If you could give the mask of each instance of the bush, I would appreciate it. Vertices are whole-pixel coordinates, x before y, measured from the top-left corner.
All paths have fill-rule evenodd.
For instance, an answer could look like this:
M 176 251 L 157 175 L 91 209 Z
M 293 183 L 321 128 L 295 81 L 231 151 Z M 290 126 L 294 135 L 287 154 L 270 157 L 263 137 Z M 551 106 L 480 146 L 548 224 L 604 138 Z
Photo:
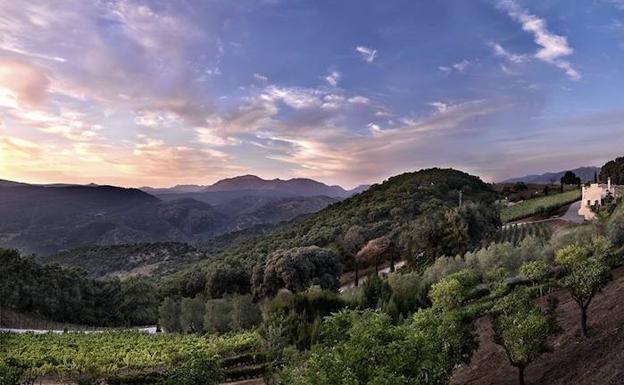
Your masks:
M 24 370 L 20 368 L 0 363 L 0 385 L 19 385 L 22 377 L 24 373 Z
M 201 352 L 197 352 L 180 360 L 173 365 L 172 369 L 169 369 L 164 375 L 163 385 L 216 385 L 223 377 L 223 373 L 216 358 L 206 353 Z

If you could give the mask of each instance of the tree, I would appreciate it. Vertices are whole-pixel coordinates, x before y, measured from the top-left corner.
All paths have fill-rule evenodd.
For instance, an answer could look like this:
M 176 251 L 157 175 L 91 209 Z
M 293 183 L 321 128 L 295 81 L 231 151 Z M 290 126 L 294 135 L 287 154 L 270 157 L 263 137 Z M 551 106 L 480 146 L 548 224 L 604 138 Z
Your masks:
M 445 210 L 436 209 L 427 213 L 409 224 L 400 238 L 405 251 L 412 255 L 423 255 L 425 262 L 430 262 L 441 256 L 463 254 L 480 246 L 485 243 L 497 232 L 500 225 L 500 213 L 496 205 L 485 205 L 481 203 L 474 203 L 468 202 L 461 206 Z
M 454 367 L 467 361 L 476 346 L 469 319 L 458 312 L 440 312 L 429 309 L 417 313 L 407 325 L 393 325 L 388 315 L 371 311 L 342 311 L 325 319 L 322 325 L 319 344 L 314 345 L 303 362 L 294 362 L 281 373 L 282 383 L 290 385 L 408 384 L 416 384 L 425 383 L 435 385 L 447 384 Z
M 356 287 L 359 286 L 359 262 L 355 255 L 365 241 L 364 234 L 364 227 L 357 225 L 352 225 L 347 231 L 341 239 L 340 243 L 345 252 L 352 258 L 353 258 L 355 275 L 355 281 L 354 283 Z
M 180 332 L 182 329 L 180 322 L 180 304 L 176 301 L 170 297 L 166 297 L 159 307 L 159 324 L 163 327 L 166 332 L 174 333 L 175 332 Z
M 339 280 L 343 267 L 339 257 L 333 250 L 321 248 L 316 246 L 310 246 L 277 251 L 268 256 L 266 262 L 258 265 L 254 268 L 252 279 L 253 292 L 256 298 L 274 296 L 281 288 L 285 288 L 295 293 L 302 291 L 313 285 L 317 285 L 324 289 L 337 291 L 340 286 Z
M 131 325 L 148 325 L 153 324 L 157 321 L 158 315 L 158 310 L 159 302 L 156 295 L 156 287 L 150 282 L 143 278 L 137 277 L 132 277 L 122 282 L 122 300 L 120 308 L 125 320 L 126 324 Z
M 563 186 L 566 185 L 576 185 L 580 186 L 581 182 L 581 178 L 577 177 L 575 173 L 571 171 L 566 171 L 560 180 L 561 184 L 561 189 L 563 192 Z
M 574 265 L 567 276 L 562 279 L 562 284 L 570 293 L 573 299 L 579 307 L 581 318 L 581 329 L 583 336 L 587 337 L 588 333 L 587 326 L 587 312 L 592 300 L 597 292 L 607 284 L 609 268 L 604 261 L 597 259 L 587 259 Z
M 539 308 L 532 304 L 529 295 L 523 290 L 519 290 L 500 300 L 495 306 L 492 313 L 492 324 L 494 331 L 494 342 L 502 346 L 511 365 L 518 369 L 518 385 L 524 385 L 525 370 L 528 365 L 543 353 L 549 351 L 550 347 L 547 342 L 548 337 L 557 331 L 557 326 L 554 317 L 549 317 L 542 313 Z
M 432 286 L 429 295 L 434 307 L 439 307 L 446 310 L 451 310 L 459 308 L 464 303 L 468 296 L 468 290 L 476 285 L 478 278 L 472 270 L 465 269 L 448 276 Z
M 534 286 L 548 276 L 549 269 L 548 264 L 542 260 L 537 260 L 535 261 L 529 261 L 524 263 L 520 268 L 520 274 L 527 279 L 531 281 Z M 540 286 L 540 297 L 542 294 L 542 290 Z
M 254 303 L 251 295 L 236 295 L 231 300 L 231 307 L 232 305 L 230 327 L 233 330 L 243 330 L 250 329 L 259 324 L 262 320 L 262 314 L 258 305 Z
M 624 157 L 619 157 L 614 160 L 609 161 L 601 167 L 600 174 L 600 181 L 606 182 L 610 177 L 613 184 L 618 185 L 624 185 Z
M 202 333 L 204 330 L 204 320 L 205 306 L 203 298 L 199 296 L 192 298 L 182 298 L 180 305 L 180 326 L 183 331 L 189 333 Z
M 204 318 L 204 327 L 207 333 L 224 333 L 231 330 L 232 316 L 232 310 L 231 303 L 226 299 L 213 299 L 206 302 Z
M 229 264 L 219 264 L 219 265 L 212 267 L 206 275 L 206 282 L 205 287 L 207 296 L 211 298 L 220 298 L 227 294 L 247 294 L 251 292 L 250 275 L 248 271 L 241 266 L 237 266 Z

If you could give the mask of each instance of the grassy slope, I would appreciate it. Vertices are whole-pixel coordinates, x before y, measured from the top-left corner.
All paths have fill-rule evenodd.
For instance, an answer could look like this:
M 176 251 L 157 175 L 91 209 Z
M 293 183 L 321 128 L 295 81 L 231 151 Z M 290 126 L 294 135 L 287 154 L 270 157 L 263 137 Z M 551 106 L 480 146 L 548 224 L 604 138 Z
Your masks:
M 501 212 L 501 218 L 503 222 L 508 222 L 524 218 L 538 213 L 542 211 L 547 211 L 555 209 L 578 200 L 581 198 L 581 190 L 573 190 L 562 193 L 554 194 L 534 199 L 530 199 L 514 205 L 504 208 Z

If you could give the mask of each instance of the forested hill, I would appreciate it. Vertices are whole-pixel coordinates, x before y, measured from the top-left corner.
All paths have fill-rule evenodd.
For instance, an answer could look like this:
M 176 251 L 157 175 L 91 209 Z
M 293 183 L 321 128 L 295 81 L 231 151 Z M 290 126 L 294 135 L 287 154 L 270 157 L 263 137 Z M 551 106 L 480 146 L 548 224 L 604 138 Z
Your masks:
M 447 226 L 448 218 L 444 216 L 449 209 L 455 208 L 456 226 L 465 226 L 456 233 L 469 229 L 461 243 L 470 247 L 481 240 L 483 234 L 494 232 L 499 223 L 498 212 L 493 204 L 497 194 L 479 178 L 457 170 L 432 168 L 395 176 L 380 184 L 374 185 L 364 192 L 331 205 L 316 213 L 280 226 L 270 234 L 243 242 L 227 249 L 211 259 L 203 269 L 210 270 L 218 266 L 232 266 L 249 272 L 254 265 L 276 250 L 307 246 L 331 247 L 344 257 L 347 264 L 357 250 L 370 240 L 384 236 L 392 236 L 396 244 L 402 242 L 406 244 L 414 243 L 404 233 L 410 233 L 423 238 L 423 242 L 439 243 L 435 236 L 450 237 L 446 232 L 455 230 L 454 224 Z M 197 275 L 197 268 L 182 273 L 171 279 L 181 282 L 191 280 L 190 275 Z M 429 222 L 422 225 L 413 222 L 426 216 Z M 459 251 L 450 247 L 438 251 L 452 253 Z M 458 210 L 461 191 L 464 207 Z M 444 244 L 453 245 L 452 241 L 444 240 Z M 481 215 L 477 220 L 473 220 L 475 215 Z M 482 230 L 475 230 L 480 225 Z M 414 231 L 414 226 L 420 230 Z
M 479 178 L 457 170 L 433 168 L 391 177 L 383 183 L 374 185 L 364 192 L 348 199 L 336 203 L 304 219 L 283 226 L 273 234 L 248 242 L 226 252 L 226 256 L 255 260 L 259 257 L 277 249 L 314 245 L 323 247 L 336 242 L 353 226 L 362 226 L 366 234 L 364 238 L 372 238 L 383 235 L 402 223 L 412 220 L 424 212 L 437 207 L 450 208 L 458 205 L 461 190 L 464 202 L 480 202 L 493 203 L 497 194 Z

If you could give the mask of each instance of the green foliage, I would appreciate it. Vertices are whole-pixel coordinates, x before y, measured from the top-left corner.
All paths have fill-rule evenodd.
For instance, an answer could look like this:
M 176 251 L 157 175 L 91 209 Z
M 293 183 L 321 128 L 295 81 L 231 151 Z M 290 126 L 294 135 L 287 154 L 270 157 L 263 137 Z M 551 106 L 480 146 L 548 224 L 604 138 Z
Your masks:
M 165 373 L 164 378 L 163 385 L 214 385 L 218 384 L 223 376 L 222 371 L 215 356 L 204 352 L 194 352 L 188 356 L 179 358 L 170 369 Z
M 41 266 L 31 258 L 23 258 L 17 251 L 0 249 L 0 306 L 28 313 L 32 313 L 52 320 L 90 325 L 112 326 L 117 325 L 140 325 L 153 324 L 156 320 L 158 305 L 155 287 L 144 278 L 132 278 L 122 282 L 117 279 L 109 280 L 93 280 L 88 278 L 84 272 L 74 269 L 67 269 L 54 265 Z
M 275 295 L 280 289 L 285 288 L 293 292 L 300 292 L 313 285 L 319 285 L 322 289 L 333 290 L 339 290 L 339 279 L 342 272 L 342 265 L 337 254 L 333 250 L 312 246 L 277 251 L 271 254 L 264 263 L 260 264 L 254 268 L 252 280 L 253 291 L 256 297 L 270 297 Z
M 574 267 L 587 260 L 588 256 L 588 250 L 576 244 L 572 244 L 557 251 L 555 257 L 555 262 L 569 271 L 573 270 Z
M 180 305 L 180 318 L 179 320 L 181 328 L 184 332 L 191 333 L 202 333 L 204 330 L 204 315 L 206 311 L 206 306 L 202 297 L 198 297 L 192 298 L 182 298 Z
M 130 325 L 148 325 L 153 324 L 157 321 L 159 301 L 157 294 L 157 290 L 154 284 L 144 278 L 134 277 L 129 278 L 129 279 L 122 281 L 121 294 L 122 299 L 118 309 L 125 315 L 125 322 Z
M 57 376 L 72 376 L 97 378 L 124 372 L 151 369 L 158 367 L 168 368 L 177 363 L 180 357 L 187 357 L 196 352 L 205 352 L 212 355 L 232 355 L 244 350 L 257 349 L 260 344 L 258 335 L 250 332 L 218 337 L 213 335 L 208 338 L 192 335 L 164 334 L 155 335 L 133 332 L 103 332 L 88 334 L 73 333 L 55 334 L 0 334 L 0 362 L 16 362 L 22 367 L 26 367 L 36 375 Z
M 381 307 L 382 304 L 388 302 L 392 294 L 392 289 L 388 281 L 382 279 L 376 275 L 372 275 L 362 284 L 359 305 L 362 308 L 367 309 L 365 308 L 373 309 Z
M 17 367 L 4 364 L 0 362 L 0 385 L 20 385 L 22 377 L 24 373 L 23 369 Z
M 466 300 L 468 296 L 468 291 L 478 283 L 478 276 L 471 270 L 466 269 L 450 275 L 432 286 L 429 295 L 434 307 L 439 307 L 446 310 L 458 309 Z
M 552 235 L 552 231 L 550 227 L 547 223 L 523 223 L 521 224 L 512 224 L 508 225 L 497 233 L 496 240 L 499 243 L 503 243 L 508 242 L 516 245 L 520 243 L 525 239 L 531 237 L 542 240 L 546 240 L 550 239 Z
M 313 347 L 310 353 L 302 363 L 294 363 L 282 372 L 280 384 L 315 385 L 380 384 L 446 384 L 454 366 L 465 361 L 469 354 L 475 346 L 468 322 L 456 313 L 443 313 L 432 311 L 423 311 L 416 314 L 412 322 L 407 325 L 394 326 L 387 315 L 370 311 L 359 312 L 345 311 L 327 318 L 324 323 L 321 343 Z
M 607 220 L 606 229 L 606 234 L 610 242 L 611 242 L 618 247 L 624 246 L 624 208 L 620 208 Z
M 503 347 L 511 365 L 518 368 L 519 372 L 520 383 L 523 384 L 524 378 L 524 369 L 540 355 L 550 349 L 547 339 L 558 330 L 554 317 L 550 317 L 542 313 L 539 308 L 533 305 L 525 290 L 519 290 L 505 297 L 496 304 L 493 309 L 493 325 L 495 342 Z
M 171 298 L 167 296 L 161 304 L 159 308 L 159 323 L 162 328 L 167 332 L 182 332 L 182 327 L 180 321 L 180 306 L 178 302 Z
M 249 273 L 244 267 L 224 264 L 219 264 L 211 269 L 207 274 L 205 288 L 207 296 L 211 298 L 220 298 L 227 294 L 247 294 L 251 292 L 250 281 L 251 278 Z
M 251 295 L 239 295 L 231 298 L 232 309 L 231 314 L 230 329 L 235 331 L 251 329 L 259 324 L 262 320 L 262 314 L 258 305 L 254 303 Z
M 436 258 L 446 255 L 462 254 L 479 246 L 494 236 L 500 223 L 498 210 L 493 206 L 480 203 L 474 204 L 468 203 L 459 208 L 452 208 L 445 211 L 438 209 L 428 211 L 417 219 L 407 224 L 400 237 L 403 248 L 411 255 L 423 255 L 425 262 L 433 262 Z
M 570 171 L 566 171 L 562 177 L 561 177 L 560 181 L 562 185 L 579 185 L 581 184 L 581 180 L 574 172 Z
M 612 160 L 603 165 L 600 172 L 600 181 L 606 182 L 608 178 L 611 178 L 612 183 L 616 185 L 624 185 L 624 157 L 619 157 L 614 160 Z
M 342 298 L 335 293 L 321 290 L 317 288 L 312 288 L 305 292 L 294 294 L 286 290 L 281 290 L 276 297 L 266 302 L 264 320 L 260 328 L 261 335 L 265 337 L 273 349 L 280 350 L 287 345 L 294 345 L 300 349 L 306 349 L 310 347 L 318 333 L 316 323 L 322 318 L 343 309 L 347 304 Z
M 579 307 L 581 314 L 581 330 L 584 336 L 587 336 L 587 311 L 592 300 L 595 295 L 601 288 L 605 286 L 608 280 L 609 267 L 604 261 L 593 259 L 587 259 L 576 264 L 572 267 L 568 275 L 562 279 L 562 284 L 570 293 L 572 297 Z
M 361 246 L 358 240 L 358 233 L 364 237 L 362 244 L 367 240 L 385 235 L 398 229 L 397 237 L 410 232 L 410 225 L 396 229 L 397 224 L 406 224 L 431 211 L 439 210 L 443 213 L 456 206 L 462 190 L 465 206 L 470 202 L 485 204 L 484 211 L 498 210 L 493 204 L 497 196 L 491 188 L 478 178 L 456 170 L 436 168 L 407 173 L 393 177 L 381 184 L 372 186 L 365 192 L 333 204 L 316 213 L 279 226 L 268 234 L 239 242 L 223 250 L 219 250 L 211 260 L 201 264 L 201 269 L 195 266 L 166 280 L 163 296 L 177 295 L 191 297 L 200 292 L 183 292 L 188 277 L 198 270 L 203 270 L 205 274 L 220 265 L 242 266 L 248 273 L 259 263 L 264 262 L 269 255 L 279 250 L 310 246 L 331 247 L 348 257 L 345 263 L 349 266 L 353 266 L 354 247 Z M 480 242 L 473 234 L 487 224 L 481 219 L 488 217 L 487 228 L 495 228 L 499 221 L 498 215 L 484 214 L 484 216 L 474 215 L 464 219 L 471 223 L 476 223 L 474 231 L 468 230 L 471 241 Z M 350 250 L 342 241 L 349 230 L 355 226 L 355 242 L 351 243 Z M 420 252 L 415 244 L 413 248 L 408 248 L 403 252 L 404 257 L 416 257 Z M 475 221 L 469 218 L 482 218 Z
M 526 262 L 521 266 L 520 270 L 520 274 L 527 279 L 535 283 L 541 281 L 548 275 L 549 269 L 549 265 L 545 261 L 541 260 L 531 261 Z
M 525 200 L 525 201 L 506 207 L 501 210 L 501 218 L 503 222 L 510 222 L 537 214 L 557 209 L 561 207 L 579 200 L 581 197 L 581 190 L 576 189 L 557 194 L 551 194 L 547 196 Z
M 232 310 L 232 305 L 228 299 L 224 298 L 220 299 L 212 299 L 207 301 L 205 306 L 204 325 L 204 329 L 209 333 L 225 333 L 231 330 L 232 318 L 231 314 Z

